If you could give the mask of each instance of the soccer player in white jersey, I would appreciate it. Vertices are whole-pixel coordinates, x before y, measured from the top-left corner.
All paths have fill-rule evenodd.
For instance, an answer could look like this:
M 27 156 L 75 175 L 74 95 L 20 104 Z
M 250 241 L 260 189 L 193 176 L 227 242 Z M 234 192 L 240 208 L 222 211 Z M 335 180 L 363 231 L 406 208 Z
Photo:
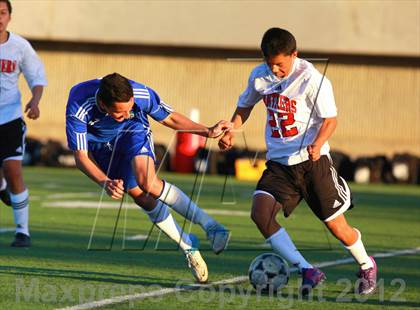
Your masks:
M 187 219 L 201 226 L 206 233 L 214 252 L 218 254 L 226 248 L 230 233 L 224 227 L 196 205 L 190 198 L 174 185 L 159 178 L 155 171 L 155 157 L 149 120 L 149 116 L 164 125 L 175 130 L 189 131 L 206 137 L 215 138 L 231 127 L 231 122 L 222 121 L 209 128 L 194 122 L 172 109 L 162 101 L 154 90 L 140 83 L 127 79 L 116 72 L 102 78 L 83 82 L 76 85 L 71 89 L 66 110 L 66 130 L 69 148 L 74 151 L 77 167 L 107 192 L 113 199 L 120 199 L 126 191 L 139 206 L 143 208 L 151 221 L 174 241 L 178 243 L 180 247 L 185 253 L 189 265 L 196 280 L 201 283 L 206 282 L 208 275 L 207 266 L 201 255 L 194 235 L 184 233 L 169 211 L 169 207 Z
M 21 97 L 18 87 L 19 76 L 22 72 L 32 92 L 32 97 L 25 107 L 25 112 L 27 117 L 34 120 L 38 118 L 40 114 L 38 106 L 43 92 L 43 87 L 47 85 L 43 64 L 27 40 L 16 34 L 7 31 L 7 26 L 11 19 L 12 7 L 8 0 L 0 0 L 0 165 L 4 174 L 4 178 L 0 175 L 0 195 L 5 203 L 10 203 L 13 209 L 14 219 L 16 226 L 15 240 L 10 245 L 16 247 L 30 247 L 31 241 L 28 224 L 29 218 L 29 194 L 23 180 L 22 169 L 22 162 L 25 146 L 26 127 L 23 117 L 21 106 Z M 6 194 L 6 187 L 10 198 Z
M 377 269 L 374 259 L 368 256 L 361 239 L 361 232 L 347 223 L 344 212 L 353 207 L 350 190 L 344 179 L 339 176 L 333 166 L 329 152 L 328 139 L 336 128 L 337 111 L 330 81 L 319 73 L 311 63 L 297 57 L 296 41 L 293 35 L 286 30 L 278 28 L 268 29 L 262 39 L 261 48 L 265 62 L 253 69 L 250 75 L 247 88 L 239 98 L 232 120 L 235 129 L 243 125 L 248 118 L 255 104 L 262 100 L 267 110 L 267 118 L 265 134 L 267 150 L 267 168 L 259 181 L 253 196 L 253 202 L 251 216 L 262 234 L 275 251 L 299 269 L 302 275 L 301 295 L 307 295 L 312 288 L 325 279 L 324 273 L 310 264 L 297 249 L 286 231 L 276 220 L 276 214 L 281 209 L 287 218 L 303 198 L 317 217 L 327 226 L 330 231 L 348 250 L 360 267 L 358 293 L 369 294 L 375 290 Z M 229 149 L 234 144 L 234 132 L 228 131 L 219 142 L 219 147 L 223 150 Z

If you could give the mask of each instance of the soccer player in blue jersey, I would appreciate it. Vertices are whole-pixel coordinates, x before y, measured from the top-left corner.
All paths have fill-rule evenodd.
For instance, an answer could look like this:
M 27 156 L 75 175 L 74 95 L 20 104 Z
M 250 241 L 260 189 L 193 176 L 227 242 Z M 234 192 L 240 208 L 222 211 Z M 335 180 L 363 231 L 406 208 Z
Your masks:
M 105 189 L 108 195 L 115 199 L 121 199 L 126 191 L 138 205 L 144 209 L 150 219 L 154 223 L 173 240 L 178 243 L 181 249 L 185 252 L 189 267 L 198 282 L 206 282 L 208 277 L 207 267 L 196 246 L 196 236 L 184 233 L 170 213 L 168 206 L 189 220 L 200 225 L 205 231 L 215 253 L 218 254 L 225 249 L 229 238 L 229 232 L 194 203 L 177 187 L 157 177 L 155 170 L 155 156 L 148 116 L 166 126 L 176 130 L 189 131 L 207 137 L 214 138 L 231 128 L 231 122 L 221 121 L 209 128 L 194 122 L 181 114 L 174 111 L 160 99 L 157 93 L 149 87 L 126 78 L 117 73 L 113 73 L 101 78 L 80 83 L 71 88 L 66 111 L 66 131 L 69 148 L 74 151 L 77 167 L 96 183 Z

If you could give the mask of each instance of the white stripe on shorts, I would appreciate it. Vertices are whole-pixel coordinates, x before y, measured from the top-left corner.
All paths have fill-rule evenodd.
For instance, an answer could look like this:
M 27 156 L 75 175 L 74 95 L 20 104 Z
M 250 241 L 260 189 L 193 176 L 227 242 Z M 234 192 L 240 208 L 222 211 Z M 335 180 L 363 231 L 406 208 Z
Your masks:
M 334 219 L 345 212 L 350 207 L 351 203 L 351 199 L 349 198 L 345 200 L 344 199 L 344 204 L 333 214 L 331 216 L 324 220 L 325 223 Z M 347 184 L 343 178 L 343 182 L 345 186 L 346 194 L 347 192 L 347 197 L 350 197 L 350 190 Z
M 253 196 L 257 195 L 258 194 L 264 194 L 270 196 L 275 200 L 275 198 L 271 193 L 261 190 L 255 190 L 253 194 Z

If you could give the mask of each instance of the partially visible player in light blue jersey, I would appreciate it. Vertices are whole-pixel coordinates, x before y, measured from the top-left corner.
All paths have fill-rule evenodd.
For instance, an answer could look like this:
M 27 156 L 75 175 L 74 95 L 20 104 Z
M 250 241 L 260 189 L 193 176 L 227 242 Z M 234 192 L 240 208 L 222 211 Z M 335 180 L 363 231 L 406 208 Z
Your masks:
M 74 151 L 77 167 L 104 189 L 113 199 L 122 199 L 124 192 L 128 193 L 138 205 L 144 209 L 151 221 L 176 242 L 185 253 L 189 265 L 196 280 L 201 283 L 206 282 L 208 277 L 207 267 L 198 250 L 196 237 L 191 234 L 185 234 L 170 213 L 168 206 L 189 220 L 200 225 L 206 233 L 214 252 L 218 254 L 226 248 L 230 235 L 229 231 L 200 208 L 186 195 L 175 186 L 158 178 L 155 169 L 155 158 L 148 116 L 164 125 L 173 129 L 187 131 L 214 139 L 233 127 L 230 122 L 220 121 L 211 128 L 192 121 L 183 115 L 174 111 L 160 99 L 155 91 L 140 83 L 129 80 L 117 73 L 113 73 L 101 78 L 80 83 L 71 88 L 66 111 L 66 130 L 69 149 Z

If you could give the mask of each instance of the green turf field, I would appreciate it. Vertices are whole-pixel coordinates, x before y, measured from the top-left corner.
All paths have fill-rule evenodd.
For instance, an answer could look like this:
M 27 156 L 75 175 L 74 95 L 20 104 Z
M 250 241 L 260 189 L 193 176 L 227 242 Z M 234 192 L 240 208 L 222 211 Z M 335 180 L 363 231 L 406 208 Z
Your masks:
M 167 238 L 152 227 L 144 214 L 128 203 L 121 210 L 115 236 L 113 232 L 119 204 L 105 197 L 101 209 L 96 213 L 102 191 L 75 169 L 25 168 L 25 178 L 31 193 L 31 229 L 33 245 L 30 249 L 16 249 L 8 247 L 13 237 L 12 210 L 2 204 L 0 210 L 0 309 L 54 309 L 122 296 L 156 291 L 162 293 L 164 289 L 183 288 L 193 281 L 183 256 Z M 420 307 L 420 255 L 395 256 L 377 259 L 380 280 L 378 292 L 368 298 L 361 298 L 353 293 L 352 287 L 357 269 L 356 264 L 345 264 L 322 268 L 329 279 L 315 290 L 311 300 L 302 300 L 298 295 L 298 276 L 293 273 L 288 286 L 275 296 L 257 295 L 247 282 L 220 284 L 201 289 L 179 291 L 157 296 L 106 305 L 105 309 L 313 309 L 379 309 L 386 306 L 400 309 Z M 192 229 L 202 240 L 202 253 L 209 267 L 210 283 L 246 275 L 251 260 L 260 253 L 268 251 L 261 236 L 249 217 L 250 199 L 254 186 L 254 182 L 240 182 L 229 179 L 222 198 L 224 178 L 216 177 L 197 178 L 166 173 L 164 177 L 190 194 L 195 183 L 200 206 L 209 210 L 233 232 L 228 250 L 218 256 L 212 254 L 202 231 L 195 224 Z M 420 187 L 377 185 L 364 186 L 352 185 L 357 206 L 347 213 L 349 222 L 363 232 L 364 242 L 370 254 L 416 248 L 420 246 Z M 288 220 L 278 217 L 305 256 L 313 263 L 332 261 L 348 257 L 347 252 L 331 237 L 327 235 L 322 225 L 303 203 Z M 91 242 L 91 251 L 87 250 L 95 218 L 96 224 Z

